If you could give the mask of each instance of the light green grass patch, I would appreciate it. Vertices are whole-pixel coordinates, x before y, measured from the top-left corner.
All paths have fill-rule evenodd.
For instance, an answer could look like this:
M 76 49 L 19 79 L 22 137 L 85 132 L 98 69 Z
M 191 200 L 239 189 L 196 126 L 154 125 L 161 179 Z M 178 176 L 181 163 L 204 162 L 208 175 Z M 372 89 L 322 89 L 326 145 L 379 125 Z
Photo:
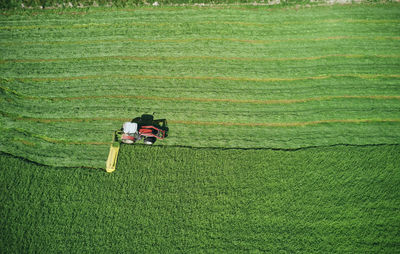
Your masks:
M 362 4 L 345 6 L 322 6 L 310 8 L 284 8 L 217 6 L 202 8 L 190 6 L 152 8 L 83 10 L 77 16 L 67 10 L 36 10 L 37 15 L 30 15 L 31 11 L 9 11 L 0 18 L 0 120 L 3 130 L 0 139 L 8 142 L 0 144 L 0 150 L 51 165 L 103 167 L 112 131 L 121 128 L 122 122 L 143 114 L 156 112 L 156 117 L 169 119 L 171 133 L 170 138 L 156 145 L 182 145 L 195 147 L 292 148 L 341 144 L 397 144 L 400 139 L 400 91 L 398 83 L 400 78 L 399 9 L 396 4 Z M 35 144 L 36 150 L 31 146 L 24 147 L 24 142 Z M 9 133 L 20 133 L 10 139 Z

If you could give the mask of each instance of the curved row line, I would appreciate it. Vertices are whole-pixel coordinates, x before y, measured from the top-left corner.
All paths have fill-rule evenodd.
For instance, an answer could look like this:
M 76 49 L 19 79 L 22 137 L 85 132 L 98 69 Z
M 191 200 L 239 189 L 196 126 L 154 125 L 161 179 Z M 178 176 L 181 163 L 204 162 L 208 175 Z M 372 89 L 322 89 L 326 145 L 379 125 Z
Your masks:
M 268 23 L 246 22 L 240 22 L 210 21 L 188 22 L 184 23 L 162 22 L 153 23 L 145 22 L 114 23 L 97 23 L 75 24 L 51 25 L 34 25 L 12 26 L 0 26 L 0 30 L 23 30 L 46 29 L 62 29 L 66 28 L 71 29 L 76 29 L 98 27 L 118 27 L 141 26 L 153 26 L 157 27 L 164 26 L 171 26 L 193 24 L 197 24 L 206 25 L 210 24 L 215 25 L 229 25 L 252 26 L 265 26 L 269 27 L 287 25 L 321 24 L 328 23 L 328 24 L 339 23 L 349 23 L 353 24 L 356 23 L 369 24 L 400 23 L 400 20 L 377 20 L 355 19 L 327 19 L 323 20 L 303 21 L 291 21 L 276 23 Z
M 129 95 L 102 95 L 100 96 L 89 96 L 67 97 L 46 97 L 24 96 L 24 98 L 38 100 L 68 101 L 77 100 L 103 99 L 140 99 L 144 100 L 167 101 L 179 101 L 202 102 L 224 102 L 233 103 L 256 104 L 287 104 L 302 103 L 316 101 L 325 101 L 339 99 L 369 99 L 384 100 L 393 99 L 400 100 L 400 96 L 371 95 L 359 96 L 348 95 L 336 96 L 331 96 L 315 97 L 300 99 L 278 99 L 274 100 L 234 99 L 207 98 L 183 97 L 167 97 L 151 96 Z
M 237 77 L 227 77 L 219 76 L 221 77 L 205 76 L 163 76 L 131 75 L 92 75 L 86 76 L 64 77 L 33 78 L 8 78 L 8 80 L 14 80 L 26 82 L 27 81 L 39 82 L 56 81 L 81 80 L 108 78 L 136 79 L 151 79 L 174 80 L 172 79 L 181 80 L 221 80 L 238 81 L 261 82 L 277 82 L 288 81 L 311 80 L 316 80 L 332 78 L 341 77 L 346 77 L 366 79 L 385 78 L 400 78 L 400 74 L 328 74 L 330 75 L 325 75 L 305 77 L 283 78 L 259 78 Z
M 306 57 L 293 57 L 271 58 L 249 57 L 230 57 L 208 56 L 105 56 L 87 57 L 65 58 L 36 59 L 8 59 L 0 60 L 0 64 L 13 63 L 29 63 L 52 62 L 77 61 L 97 61 L 118 60 L 122 60 L 155 61 L 173 61 L 196 60 L 211 60 L 234 61 L 259 61 L 263 62 L 284 61 L 294 61 L 313 60 L 317 60 L 331 58 L 400 58 L 400 55 L 372 55 L 350 54 L 329 54 L 331 55 L 326 55 Z
M 246 39 L 232 38 L 196 38 L 174 39 L 122 39 L 100 40 L 93 40 L 71 41 L 42 41 L 20 42 L 0 42 L 0 45 L 8 46 L 31 45 L 74 45 L 98 44 L 103 43 L 127 43 L 131 42 L 150 43 L 189 43 L 199 41 L 218 41 L 235 42 L 251 44 L 265 44 L 287 42 L 319 41 L 336 40 L 400 40 L 400 36 L 334 36 L 330 37 L 310 38 L 291 38 L 283 39 L 261 40 Z

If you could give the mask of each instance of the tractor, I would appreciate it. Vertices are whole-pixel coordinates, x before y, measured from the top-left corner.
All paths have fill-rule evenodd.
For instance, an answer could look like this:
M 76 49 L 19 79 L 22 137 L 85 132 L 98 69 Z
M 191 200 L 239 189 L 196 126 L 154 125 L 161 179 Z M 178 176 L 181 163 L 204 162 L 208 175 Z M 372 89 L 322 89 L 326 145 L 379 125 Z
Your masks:
M 125 122 L 120 130 L 114 131 L 113 137 L 113 141 L 111 145 L 106 167 L 106 172 L 113 172 L 116 168 L 117 159 L 120 146 L 121 143 L 128 144 L 134 144 L 142 139 L 144 144 L 149 145 L 153 145 L 158 139 L 162 140 L 168 136 L 169 128 L 168 128 L 166 119 L 157 119 L 155 120 L 153 115 L 144 114 L 140 117 L 136 117 L 129 122 Z
M 169 128 L 167 127 L 167 123 L 166 119 L 160 119 L 154 120 L 153 115 L 144 114 L 140 117 L 135 118 L 130 122 L 125 122 L 122 127 L 120 131 L 116 132 L 116 134 L 120 139 L 122 143 L 129 144 L 133 144 L 138 141 L 143 139 L 144 144 L 151 145 L 155 143 L 159 139 L 163 139 L 167 137 Z

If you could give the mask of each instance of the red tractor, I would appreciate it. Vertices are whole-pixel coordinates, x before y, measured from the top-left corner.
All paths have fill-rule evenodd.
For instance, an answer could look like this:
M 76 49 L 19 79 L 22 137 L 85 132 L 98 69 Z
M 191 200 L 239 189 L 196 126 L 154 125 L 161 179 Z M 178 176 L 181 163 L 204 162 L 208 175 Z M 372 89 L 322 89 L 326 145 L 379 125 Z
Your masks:
M 153 115 L 144 114 L 140 117 L 135 118 L 130 122 L 125 122 L 120 130 L 114 131 L 113 140 L 111 144 L 108 158 L 106 164 L 106 171 L 111 172 L 115 171 L 121 142 L 127 144 L 133 144 L 138 141 L 143 139 L 144 144 L 151 145 L 155 143 L 157 139 L 165 139 L 168 135 L 169 128 L 167 127 L 167 123 L 166 119 L 160 119 L 154 120 Z
M 129 144 L 133 144 L 138 141 L 143 139 L 144 144 L 151 145 L 155 143 L 157 139 L 165 139 L 168 135 L 169 128 L 167 127 L 167 123 L 166 119 L 156 119 L 155 121 L 153 115 L 144 114 L 140 117 L 135 118 L 130 122 L 125 122 L 122 127 L 120 131 L 116 132 L 117 140 L 119 135 L 122 143 Z

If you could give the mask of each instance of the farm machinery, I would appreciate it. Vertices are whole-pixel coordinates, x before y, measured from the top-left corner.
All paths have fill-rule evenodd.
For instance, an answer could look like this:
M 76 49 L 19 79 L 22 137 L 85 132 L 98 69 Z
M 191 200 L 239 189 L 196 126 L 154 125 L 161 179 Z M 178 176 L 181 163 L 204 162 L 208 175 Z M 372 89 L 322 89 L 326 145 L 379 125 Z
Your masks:
M 144 114 L 140 117 L 136 117 L 129 122 L 125 122 L 120 130 L 116 130 L 113 134 L 113 138 L 108 158 L 106 164 L 106 172 L 113 172 L 116 168 L 117 158 L 121 143 L 132 145 L 139 141 L 143 140 L 144 145 L 152 145 L 159 139 L 161 140 L 168 137 L 169 128 L 168 128 L 166 119 L 154 119 L 154 115 Z

